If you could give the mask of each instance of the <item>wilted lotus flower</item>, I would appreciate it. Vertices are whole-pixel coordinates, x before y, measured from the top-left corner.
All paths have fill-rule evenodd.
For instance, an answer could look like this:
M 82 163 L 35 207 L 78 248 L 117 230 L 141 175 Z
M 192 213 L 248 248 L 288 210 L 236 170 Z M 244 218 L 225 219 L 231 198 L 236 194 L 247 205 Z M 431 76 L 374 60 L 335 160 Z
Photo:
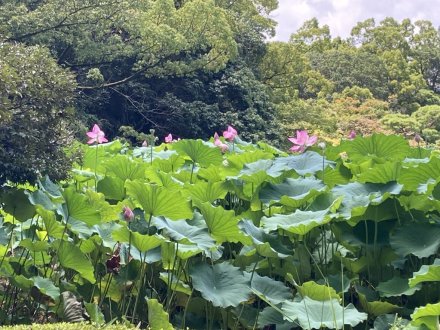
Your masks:
M 223 137 L 227 140 L 231 142 L 233 142 L 235 138 L 238 134 L 236 130 L 231 126 L 230 127 L 229 125 L 227 130 L 223 132 Z
M 86 133 L 89 138 L 88 144 L 98 143 L 99 144 L 104 143 L 109 141 L 105 138 L 105 135 L 103 131 L 101 130 L 97 124 L 94 124 L 92 130 Z
M 131 222 L 134 218 L 135 216 L 133 212 L 129 207 L 125 206 L 124 206 L 123 210 L 123 214 L 124 218 L 127 222 Z
M 307 147 L 311 146 L 317 142 L 317 136 L 313 135 L 314 136 L 309 136 L 307 130 L 298 130 L 296 133 L 296 138 L 290 137 L 287 139 L 295 145 L 289 149 L 290 151 L 299 152 L 301 152 L 300 153 L 305 151 Z

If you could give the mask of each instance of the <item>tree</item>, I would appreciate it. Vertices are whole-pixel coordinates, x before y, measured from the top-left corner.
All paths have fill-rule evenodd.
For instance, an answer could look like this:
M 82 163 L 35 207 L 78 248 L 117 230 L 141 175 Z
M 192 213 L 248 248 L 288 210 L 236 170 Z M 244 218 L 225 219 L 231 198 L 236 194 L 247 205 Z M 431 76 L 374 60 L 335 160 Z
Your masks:
M 0 186 L 8 180 L 15 182 L 35 181 L 39 175 L 47 174 L 56 179 L 63 178 L 70 167 L 70 163 L 63 150 L 71 141 L 70 126 L 73 115 L 72 104 L 76 84 L 72 75 L 66 70 L 59 67 L 46 48 L 38 46 L 27 47 L 21 44 L 0 43 L 0 107 L 1 111 L 0 124 Z

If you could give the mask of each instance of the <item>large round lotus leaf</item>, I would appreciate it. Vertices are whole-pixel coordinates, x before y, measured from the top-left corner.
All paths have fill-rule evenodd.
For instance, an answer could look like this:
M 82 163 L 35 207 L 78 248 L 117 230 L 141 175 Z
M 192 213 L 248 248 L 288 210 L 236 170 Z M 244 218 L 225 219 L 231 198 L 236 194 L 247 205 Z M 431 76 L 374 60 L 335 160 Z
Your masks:
M 384 184 L 390 182 L 395 181 L 399 178 L 402 165 L 401 166 L 401 162 L 385 162 L 387 163 L 379 164 L 375 165 L 367 170 L 362 172 L 357 178 L 357 181 L 364 183 L 368 182 L 371 183 L 382 183 Z
M 147 184 L 141 181 L 138 180 L 134 181 L 130 181 L 126 182 L 127 195 L 135 199 L 140 205 L 145 212 L 146 215 L 165 216 L 173 220 L 184 219 L 190 219 L 193 213 L 188 201 L 181 193 L 180 191 L 169 189 L 165 187 L 158 187 L 157 185 Z
M 215 207 L 206 202 L 201 204 L 198 206 L 203 217 L 204 218 L 210 234 L 218 243 L 222 243 L 226 241 L 231 242 L 241 242 L 246 245 L 251 243 L 251 239 L 243 234 L 239 229 L 237 224 L 239 220 L 235 216 L 235 212 L 231 210 L 225 210 L 222 206 Z
M 207 167 L 212 164 L 218 165 L 222 162 L 223 158 L 220 149 L 216 147 L 211 147 L 205 144 L 200 140 L 182 140 L 173 144 L 172 148 L 177 151 L 180 155 L 184 154 L 188 156 L 194 163 L 197 163 L 204 167 Z
M 381 297 L 391 297 L 395 296 L 399 297 L 403 295 L 409 296 L 413 294 L 421 288 L 421 285 L 416 285 L 410 288 L 409 285 L 408 279 L 398 277 L 394 277 L 386 282 L 379 283 L 377 289 Z
M 62 267 L 71 269 L 79 273 L 84 279 L 88 280 L 92 284 L 96 282 L 94 274 L 94 269 L 89 259 L 81 251 L 78 247 L 69 242 L 61 241 L 63 242 L 58 241 L 59 246 L 57 254 L 60 263 Z
M 271 231 L 280 228 L 296 234 L 303 235 L 307 234 L 311 230 L 316 227 L 327 223 L 332 220 L 332 215 L 328 214 L 329 209 L 318 211 L 304 211 L 297 209 L 294 213 L 288 214 L 281 214 L 275 215 L 271 217 L 263 217 L 261 220 L 262 225 L 267 231 Z
M 259 315 L 258 320 L 258 325 L 261 329 L 268 325 L 274 325 L 276 326 L 276 330 L 289 330 L 300 325 L 297 324 L 283 319 L 283 314 L 278 310 L 274 308 L 269 306 L 264 309 Z
M 440 177 L 440 159 L 436 157 L 432 157 L 428 163 L 416 164 L 418 165 L 402 169 L 400 177 L 398 181 L 403 184 L 406 190 L 416 191 L 420 185 L 425 184 L 429 181 Z
M 290 207 L 298 207 L 321 192 L 327 187 L 321 181 L 313 178 L 299 178 L 297 179 L 287 178 L 282 184 L 269 184 L 262 188 L 259 195 L 261 202 L 267 205 L 277 202 Z
M 267 172 L 269 176 L 276 177 L 278 173 L 285 171 L 294 170 L 300 175 L 313 174 L 324 169 L 328 166 L 334 166 L 334 162 L 325 159 L 323 160 L 323 156 L 315 152 L 311 151 L 308 151 L 298 155 L 293 155 L 286 157 L 279 157 L 275 159 L 271 168 Z
M 422 265 L 419 271 L 413 273 L 413 277 L 409 280 L 409 286 L 412 287 L 416 286 L 418 283 L 427 282 L 436 282 L 440 281 L 440 259 L 435 259 L 433 264 L 431 265 Z
M 0 195 L 0 204 L 2 204 L 3 210 L 11 215 L 16 219 L 23 222 L 33 217 L 35 213 L 35 207 L 29 201 L 28 197 L 23 189 L 8 188 L 4 188 Z
M 145 178 L 145 170 L 147 169 L 148 165 L 144 162 L 137 160 L 133 160 L 125 155 L 113 155 L 105 164 L 105 166 L 111 176 L 114 176 L 118 178 L 123 181 L 128 180 L 142 179 Z
M 390 244 L 397 254 L 401 256 L 405 256 L 412 254 L 420 258 L 428 257 L 436 253 L 440 245 L 440 226 L 427 223 L 410 223 L 398 228 L 397 228 L 390 238 Z
M 211 266 L 204 264 L 200 264 L 193 266 L 190 270 L 190 275 L 192 279 L 192 283 L 194 288 L 199 291 L 204 299 L 211 301 L 214 306 L 226 308 L 230 306 L 234 307 L 247 300 L 251 294 L 251 290 L 249 286 L 249 280 L 246 275 L 245 277 L 238 267 L 237 268 L 226 262 L 225 262 Z
M 279 238 L 278 235 L 265 233 L 263 229 L 255 226 L 252 221 L 248 220 L 241 220 L 238 225 L 241 230 L 247 235 L 251 237 L 253 243 L 256 248 L 258 253 L 263 256 L 268 257 L 281 258 L 285 258 L 292 254 L 293 251 L 283 244 Z
M 333 288 L 327 285 L 322 285 L 318 284 L 313 281 L 308 281 L 297 287 L 298 292 L 300 293 L 302 297 L 306 296 L 314 300 L 323 301 L 335 299 L 339 300 L 340 298 L 339 296 Z
M 326 327 L 330 329 L 340 329 L 344 327 L 344 325 L 349 325 L 353 327 L 367 319 L 367 314 L 365 313 L 358 312 L 356 308 L 351 304 L 345 307 L 340 305 L 337 299 L 335 299 L 324 301 L 317 301 L 305 296 L 304 299 L 300 301 L 287 301 L 283 303 L 282 308 L 283 312 L 291 319 L 297 319 L 300 325 L 304 329 L 319 329 L 323 327 Z
M 255 289 L 268 300 L 273 304 L 277 304 L 282 302 L 288 299 L 292 299 L 293 297 L 292 293 L 292 289 L 286 287 L 283 283 L 268 277 L 263 277 L 254 272 L 251 284 L 251 288 Z M 245 273 L 245 276 L 249 276 L 249 281 L 251 277 L 251 273 Z
M 202 228 L 188 224 L 185 220 L 174 220 L 176 221 L 169 220 L 163 217 L 153 217 L 152 224 L 159 229 L 164 231 L 167 236 L 178 242 L 186 244 L 193 244 L 206 252 L 207 252 L 216 247 L 215 241 L 208 233 L 207 228 Z
M 366 209 L 371 204 L 377 204 L 381 203 L 391 196 L 394 195 L 398 195 L 402 189 L 402 185 L 392 182 L 385 184 L 367 183 L 363 184 L 358 182 L 354 182 L 344 185 L 340 185 L 333 188 L 332 191 L 335 196 L 343 196 L 344 198 L 342 204 L 343 205 L 340 211 L 344 217 L 348 219 L 355 216 L 363 215 Z
M 400 160 L 405 158 L 410 153 L 411 149 L 406 141 L 402 136 L 392 135 L 374 134 L 369 137 L 357 137 L 356 139 L 342 143 L 340 149 L 348 154 L 349 158 L 357 162 L 367 158 L 385 160 Z

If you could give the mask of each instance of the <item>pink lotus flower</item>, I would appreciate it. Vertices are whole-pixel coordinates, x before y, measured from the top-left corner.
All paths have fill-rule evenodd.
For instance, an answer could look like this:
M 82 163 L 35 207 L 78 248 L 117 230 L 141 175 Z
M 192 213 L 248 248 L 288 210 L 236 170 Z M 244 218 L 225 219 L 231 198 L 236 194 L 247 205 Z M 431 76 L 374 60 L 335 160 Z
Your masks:
M 295 152 L 300 152 L 300 153 L 305 151 L 307 147 L 311 146 L 316 143 L 318 138 L 314 135 L 309 137 L 308 132 L 305 130 L 300 130 L 296 132 L 296 138 L 292 137 L 289 137 L 288 140 L 294 144 L 296 144 L 288 150 Z
M 87 135 L 89 138 L 88 144 L 98 143 L 99 144 L 104 143 L 109 141 L 105 138 L 105 135 L 103 131 L 101 130 L 97 124 L 94 124 L 94 125 L 91 131 L 87 132 Z
M 173 137 L 171 133 L 169 133 L 164 139 L 165 143 L 169 143 L 173 142 Z
M 127 222 L 131 222 L 134 218 L 135 216 L 133 212 L 129 207 L 125 206 L 124 206 L 123 210 L 123 214 L 124 218 Z
M 355 131 L 353 130 L 351 130 L 348 136 L 348 139 L 352 140 L 352 139 L 356 138 L 356 134 L 357 135 Z
M 218 146 L 224 154 L 228 149 L 228 145 L 223 143 L 220 139 L 219 136 L 216 131 L 216 133 L 214 135 L 214 145 Z
M 231 126 L 230 127 L 229 125 L 227 130 L 223 132 L 223 137 L 227 140 L 231 142 L 233 142 L 235 138 L 238 134 L 236 130 Z
M 176 139 L 178 140 L 174 139 L 173 138 L 173 137 L 171 133 L 167 135 L 164 139 L 165 143 L 171 143 L 175 142 L 180 141 L 180 138 Z

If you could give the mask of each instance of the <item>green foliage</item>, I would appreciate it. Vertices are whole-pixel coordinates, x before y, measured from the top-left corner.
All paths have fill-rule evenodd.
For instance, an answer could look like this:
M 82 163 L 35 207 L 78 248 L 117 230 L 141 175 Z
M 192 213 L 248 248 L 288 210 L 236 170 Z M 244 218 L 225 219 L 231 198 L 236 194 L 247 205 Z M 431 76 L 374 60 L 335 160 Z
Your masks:
M 71 163 L 62 150 L 72 142 L 72 137 L 69 133 L 71 128 L 73 112 L 71 108 L 74 91 L 76 85 L 71 74 L 67 70 L 60 68 L 52 57 L 48 49 L 40 46 L 29 47 L 18 43 L 1 42 L 0 48 L 0 185 L 9 180 L 16 182 L 35 182 L 40 175 L 48 174 L 57 180 L 66 176 Z
M 5 289 L 0 294 L 4 312 L 0 314 L 2 324 L 40 321 L 39 307 L 54 321 L 66 318 L 85 319 L 87 313 L 93 322 L 104 324 L 113 320 L 143 322 L 153 328 L 210 328 L 255 325 L 260 328 L 272 324 L 283 327 L 317 328 L 321 327 L 366 326 L 388 320 L 390 313 L 398 313 L 402 323 L 423 324 L 435 330 L 439 314 L 436 307 L 440 290 L 439 253 L 438 153 L 410 147 L 402 137 L 377 134 L 370 137 L 344 141 L 338 147 L 326 147 L 326 157 L 313 151 L 290 155 L 264 144 L 251 144 L 238 140 L 235 149 L 222 154 L 212 143 L 199 140 L 185 140 L 152 148 L 152 157 L 144 155 L 146 147 L 129 149 L 117 141 L 99 146 L 83 146 L 86 152 L 98 153 L 98 162 L 85 160 L 96 175 L 79 175 L 79 164 L 74 170 L 77 174 L 60 186 L 44 177 L 35 189 L 11 188 L 1 196 L 0 251 L 0 274 Z M 119 196 L 110 188 L 113 179 L 123 183 Z M 126 215 L 127 207 L 133 210 L 133 215 Z M 57 312 L 63 305 L 64 313 Z

